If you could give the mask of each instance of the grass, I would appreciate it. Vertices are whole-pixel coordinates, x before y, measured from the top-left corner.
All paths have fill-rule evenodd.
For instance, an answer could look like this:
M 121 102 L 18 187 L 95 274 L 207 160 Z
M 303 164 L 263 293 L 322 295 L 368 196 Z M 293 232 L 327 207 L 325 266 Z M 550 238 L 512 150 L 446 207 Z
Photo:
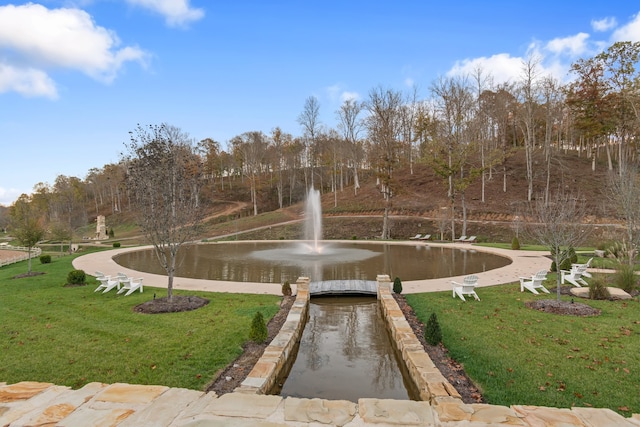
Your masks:
M 638 317 L 639 301 L 580 301 L 602 310 L 601 316 L 586 318 L 548 314 L 526 308 L 523 302 L 537 298 L 555 298 L 555 285 L 549 282 L 548 289 L 553 289 L 551 296 L 538 296 L 528 293 L 520 293 L 518 283 L 480 289 L 480 302 L 453 299 L 450 292 L 406 295 L 407 300 L 425 325 L 431 313 L 436 313 L 442 330 L 443 342 L 454 359 L 463 364 L 466 372 L 480 388 L 489 403 L 501 405 L 522 404 L 559 407 L 586 406 L 609 408 L 626 416 L 640 412 L 640 395 L 637 390 L 640 379 L 640 322 Z
M 241 346 L 247 341 L 253 316 L 260 310 L 268 321 L 278 311 L 280 298 L 276 296 L 196 292 L 187 293 L 207 298 L 211 301 L 206 307 L 190 312 L 153 315 L 134 314 L 133 307 L 152 298 L 154 293 L 165 296 L 167 290 L 145 287 L 145 293 L 135 293 L 126 297 L 122 295 L 94 293 L 93 277 L 87 277 L 90 285 L 77 287 L 64 287 L 74 255 L 55 259 L 51 264 L 40 264 L 38 260 L 33 260 L 33 271 L 47 274 L 24 278 L 12 278 L 27 271 L 26 262 L 0 268 L 0 380 L 10 383 L 26 380 L 48 382 L 78 388 L 89 382 L 155 384 L 201 390 L 210 382 L 217 371 L 223 368 L 242 352 Z M 187 292 L 175 291 L 176 296 Z

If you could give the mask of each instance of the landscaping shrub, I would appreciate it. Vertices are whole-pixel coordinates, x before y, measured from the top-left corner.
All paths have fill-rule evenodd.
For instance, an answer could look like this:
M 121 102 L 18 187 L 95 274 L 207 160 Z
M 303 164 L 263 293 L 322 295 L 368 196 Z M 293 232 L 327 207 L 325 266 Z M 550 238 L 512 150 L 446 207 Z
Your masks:
M 437 317 L 436 313 L 434 311 L 429 318 L 425 327 L 425 339 L 429 345 L 436 345 L 442 341 L 442 334 L 440 326 Z
M 115 234 L 113 228 L 110 228 L 108 232 L 109 239 L 110 238 L 114 238 Z
M 39 258 L 41 264 L 46 264 L 51 263 L 52 259 L 50 254 L 49 256 L 48 254 L 46 255 L 41 255 Z
M 624 263 L 626 264 L 620 264 L 617 268 L 613 278 L 614 284 L 624 290 L 625 292 L 630 293 L 636 289 L 637 283 L 637 277 L 631 265 Z
M 282 285 L 282 294 L 285 296 L 291 296 L 292 294 L 292 290 L 289 281 L 285 281 Z
M 520 244 L 518 238 L 514 236 L 511 243 L 511 249 L 514 250 L 520 250 Z
M 121 243 L 119 242 L 113 242 L 112 246 L 115 248 L 119 248 L 121 245 Z
M 76 285 L 82 285 L 86 283 L 86 273 L 82 270 L 73 270 L 68 273 L 67 278 L 67 284 Z
M 594 277 L 589 286 L 589 298 L 596 300 L 606 300 L 610 298 L 610 294 L 607 288 L 606 283 L 604 279 L 600 277 Z
M 268 332 L 263 315 L 259 310 L 254 316 L 252 321 L 251 326 L 249 337 L 252 341 L 260 343 L 265 341 L 268 336 Z
M 402 285 L 401 281 L 399 277 L 397 277 L 394 279 L 393 288 L 393 292 L 399 294 L 401 294 L 402 290 Z

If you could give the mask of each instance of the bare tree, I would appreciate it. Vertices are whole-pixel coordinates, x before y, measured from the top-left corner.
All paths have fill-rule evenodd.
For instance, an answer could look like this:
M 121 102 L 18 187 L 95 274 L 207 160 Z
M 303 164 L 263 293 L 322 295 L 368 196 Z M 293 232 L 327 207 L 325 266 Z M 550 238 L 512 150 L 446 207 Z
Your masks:
M 45 228 L 43 224 L 43 215 L 31 201 L 29 195 L 23 194 L 9 207 L 9 212 L 11 219 L 12 229 L 12 233 L 21 244 L 27 247 L 28 253 L 28 273 L 31 273 L 31 258 L 32 248 L 45 236 Z
M 315 148 L 316 139 L 320 130 L 319 111 L 320 106 L 318 100 L 314 96 L 310 96 L 305 101 L 303 111 L 298 118 L 298 122 L 303 128 L 306 139 L 305 144 L 305 152 L 306 156 L 305 163 L 305 180 L 307 179 L 306 166 L 311 166 L 311 186 L 314 186 L 314 172 L 313 168 L 315 159 L 314 160 L 313 151 Z
M 355 195 L 360 187 L 358 172 L 363 154 L 362 144 L 360 140 L 359 135 L 365 125 L 359 116 L 365 104 L 353 99 L 347 99 L 341 106 L 337 113 L 339 120 L 338 128 L 341 132 L 346 144 L 349 155 L 349 162 L 353 170 L 354 186 L 354 193 Z
M 569 256 L 569 248 L 575 248 L 585 240 L 589 233 L 590 228 L 585 226 L 582 222 L 586 212 L 586 206 L 584 200 L 572 195 L 558 191 L 546 202 L 543 194 L 527 204 L 524 224 L 524 230 L 528 236 L 540 244 L 548 247 L 558 269 Z M 557 274 L 557 300 L 560 301 L 561 287 L 561 275 Z
M 629 250 L 628 257 L 629 264 L 633 265 L 636 256 L 640 245 L 640 176 L 637 165 L 627 163 L 620 166 L 620 173 L 610 173 L 608 186 L 609 190 L 610 199 L 617 212 L 624 221 L 626 230 L 626 246 Z
M 531 202 L 533 194 L 533 180 L 534 176 L 533 167 L 533 154 L 536 144 L 536 118 L 537 110 L 539 106 L 538 97 L 539 63 L 541 58 L 535 57 L 530 57 L 523 63 L 523 67 L 521 79 L 519 86 L 519 91 L 521 108 L 520 113 L 520 120 L 525 136 L 525 140 L 524 144 L 525 148 L 526 176 L 528 185 L 527 200 Z
M 258 180 L 261 172 L 262 164 L 267 152 L 267 138 L 262 132 L 256 131 L 251 131 L 235 137 L 231 141 L 234 150 L 234 154 L 242 161 L 242 173 L 250 180 L 251 198 L 254 210 L 254 216 L 258 214 L 258 199 L 257 195 L 258 187 Z
M 397 185 L 394 179 L 394 171 L 399 163 L 399 156 L 400 118 L 402 103 L 402 96 L 400 92 L 387 89 L 378 88 L 372 90 L 369 95 L 369 99 L 366 105 L 369 115 L 367 122 L 368 133 L 373 147 L 376 164 L 378 185 L 385 201 L 385 206 L 383 220 L 382 239 L 389 239 L 389 215 L 392 205 L 392 201 Z
M 202 210 L 198 200 L 198 194 L 202 180 L 202 171 L 200 159 L 195 155 L 194 141 L 179 129 L 166 124 L 143 127 L 139 125 L 134 132 L 130 132 L 131 140 L 128 146 L 128 154 L 123 156 L 128 166 L 126 181 L 128 189 L 132 193 L 138 222 L 147 239 L 152 243 L 157 257 L 168 276 L 167 299 L 171 303 L 173 295 L 173 283 L 179 250 L 186 243 L 196 237 L 202 218 Z

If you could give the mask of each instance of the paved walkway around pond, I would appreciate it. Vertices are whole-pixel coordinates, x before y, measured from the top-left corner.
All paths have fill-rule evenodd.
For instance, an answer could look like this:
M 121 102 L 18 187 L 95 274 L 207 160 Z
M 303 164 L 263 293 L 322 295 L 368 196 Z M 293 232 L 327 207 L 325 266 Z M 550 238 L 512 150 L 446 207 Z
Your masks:
M 402 241 L 391 243 L 415 246 L 420 245 L 426 245 L 434 247 L 445 247 L 486 252 L 504 256 L 513 261 L 505 267 L 475 274 L 479 277 L 478 286 L 482 287 L 514 282 L 518 281 L 520 276 L 528 277 L 543 269 L 549 269 L 551 262 L 546 251 L 515 251 L 511 250 L 478 246 L 467 243 L 437 243 L 407 242 Z M 124 268 L 116 263 L 113 259 L 115 255 L 128 251 L 139 250 L 143 247 L 131 247 L 98 252 L 76 258 L 73 262 L 74 268 L 83 270 L 88 274 L 94 275 L 97 270 L 109 275 L 114 275 L 118 272 L 138 278 L 143 278 L 144 286 L 163 288 L 167 287 L 167 276 L 140 272 Z M 281 283 L 252 283 L 221 281 L 175 277 L 174 282 L 174 289 L 216 292 L 270 294 L 281 295 Z M 460 281 L 464 276 L 457 276 L 437 279 L 409 281 L 403 281 L 403 294 L 451 290 L 451 280 Z M 347 243 L 354 243 L 350 239 Z M 234 244 L 230 242 L 220 244 Z

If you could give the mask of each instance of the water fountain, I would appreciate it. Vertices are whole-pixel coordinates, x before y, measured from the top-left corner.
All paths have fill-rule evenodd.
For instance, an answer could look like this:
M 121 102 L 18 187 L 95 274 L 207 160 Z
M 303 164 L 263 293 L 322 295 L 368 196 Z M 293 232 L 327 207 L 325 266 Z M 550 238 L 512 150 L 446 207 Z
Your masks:
M 316 189 L 310 188 L 307 194 L 307 197 L 305 205 L 305 232 L 304 234 L 305 240 L 311 242 L 309 247 L 312 252 L 319 253 L 321 252 L 321 247 L 319 244 L 322 238 L 322 216 L 320 192 Z

